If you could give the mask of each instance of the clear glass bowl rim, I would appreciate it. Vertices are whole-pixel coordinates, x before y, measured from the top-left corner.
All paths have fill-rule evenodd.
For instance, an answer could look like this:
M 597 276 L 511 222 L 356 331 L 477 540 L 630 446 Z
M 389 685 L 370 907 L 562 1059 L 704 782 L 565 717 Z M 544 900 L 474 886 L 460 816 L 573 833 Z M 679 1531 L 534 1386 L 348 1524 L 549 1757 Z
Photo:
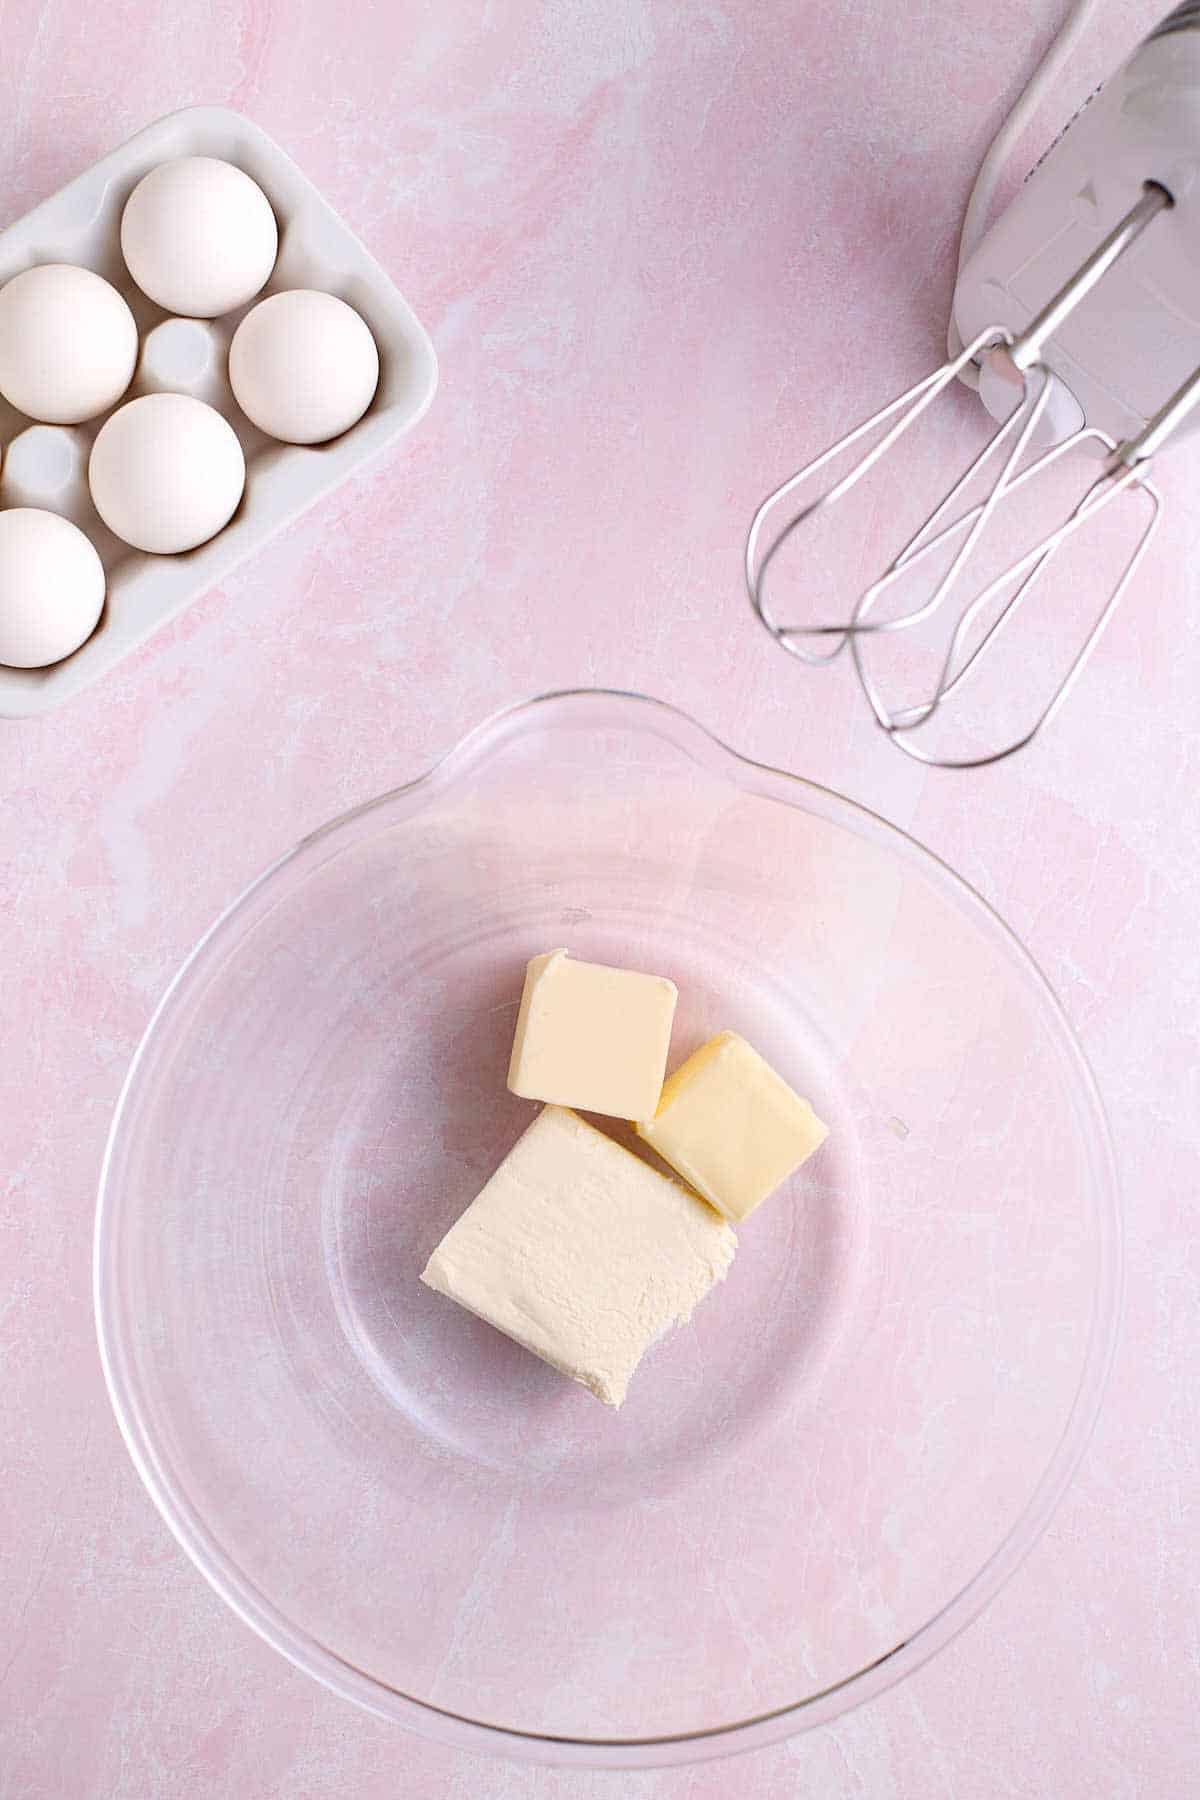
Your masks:
M 343 812 L 300 840 L 246 886 L 197 941 L 164 991 L 138 1044 L 118 1097 L 102 1163 L 94 1232 L 93 1293 L 99 1352 L 111 1403 L 135 1469 L 176 1540 L 220 1597 L 256 1633 L 303 1672 L 367 1710 L 450 1747 L 560 1767 L 636 1768 L 673 1766 L 764 1747 L 829 1721 L 899 1682 L 949 1643 L 993 1599 L 1041 1537 L 1091 1437 L 1111 1365 L 1119 1325 L 1123 1275 L 1119 1191 L 1111 1135 L 1097 1081 L 1051 984 L 1015 933 L 975 889 L 918 840 L 870 809 L 806 778 L 742 756 L 679 707 L 643 694 L 599 687 L 556 690 L 501 710 L 476 727 L 418 777 Z M 222 1550 L 159 1459 L 138 1398 L 116 1301 L 115 1262 L 119 1165 L 141 1070 L 187 984 L 202 975 L 210 957 L 227 944 L 250 900 L 318 845 L 373 812 L 409 803 L 416 811 L 430 791 L 493 755 L 507 739 L 534 725 L 590 708 L 624 715 L 626 723 L 663 738 L 734 787 L 805 809 L 917 860 L 1007 953 L 1040 1003 L 1078 1082 L 1078 1100 L 1092 1114 L 1096 1212 L 1100 1228 L 1099 1271 L 1086 1356 L 1064 1431 L 1023 1511 L 975 1575 L 920 1628 L 863 1668 L 800 1700 L 747 1719 L 688 1733 L 632 1738 L 584 1738 L 535 1733 L 453 1712 L 379 1682 L 292 1623 Z

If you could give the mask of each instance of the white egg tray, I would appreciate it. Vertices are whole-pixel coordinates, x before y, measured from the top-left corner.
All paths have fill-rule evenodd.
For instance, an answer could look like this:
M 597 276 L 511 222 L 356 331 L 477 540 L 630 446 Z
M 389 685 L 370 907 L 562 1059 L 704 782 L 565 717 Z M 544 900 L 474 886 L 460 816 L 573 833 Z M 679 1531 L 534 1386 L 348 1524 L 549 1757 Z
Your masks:
M 106 531 L 92 505 L 86 482 L 87 458 L 105 415 L 78 426 L 37 425 L 0 399 L 0 507 L 39 506 L 68 516 L 93 540 L 106 569 L 108 597 L 94 635 L 65 660 L 43 670 L 0 667 L 0 716 L 30 716 L 45 712 L 95 680 L 359 466 L 413 426 L 429 407 L 437 384 L 437 362 L 429 337 L 389 277 L 286 154 L 254 123 L 229 109 L 197 107 L 171 114 L 146 128 L 0 234 L 0 284 L 35 263 L 64 262 L 86 265 L 110 281 L 127 298 L 142 340 L 138 368 L 126 398 L 161 390 L 191 393 L 217 407 L 239 436 L 247 466 L 245 494 L 230 523 L 208 543 L 176 556 L 154 556 L 133 550 Z M 140 178 L 158 163 L 183 155 L 208 155 L 232 162 L 260 183 L 275 211 L 280 233 L 279 259 L 262 295 L 295 287 L 319 288 L 345 299 L 367 320 L 379 347 L 381 370 L 377 393 L 363 418 L 339 438 L 318 446 L 289 446 L 268 438 L 249 423 L 232 398 L 226 372 L 229 340 L 248 307 L 213 321 L 171 320 L 134 285 L 121 256 L 118 227 L 125 200 Z

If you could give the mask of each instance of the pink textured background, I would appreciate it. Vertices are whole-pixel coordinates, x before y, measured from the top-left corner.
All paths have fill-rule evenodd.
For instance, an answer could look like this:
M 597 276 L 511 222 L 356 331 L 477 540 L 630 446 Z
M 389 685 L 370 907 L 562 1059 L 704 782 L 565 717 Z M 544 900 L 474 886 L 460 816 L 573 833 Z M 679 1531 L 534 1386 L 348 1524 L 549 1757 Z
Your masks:
M 275 133 L 391 270 L 435 337 L 444 372 L 435 411 L 408 445 L 328 502 L 102 684 L 55 716 L 0 732 L 5 1053 L 0 1062 L 0 1330 L 6 1440 L 0 1502 L 0 1796 L 27 1796 L 549 1797 L 898 1796 L 1181 1796 L 1196 1791 L 1197 1709 L 1195 1368 L 1200 1352 L 1195 1172 L 1199 1146 L 1195 593 L 1200 514 L 1187 508 L 1188 452 L 1164 478 L 1179 507 L 1073 710 L 1035 753 L 979 778 L 922 775 L 868 728 L 844 678 L 803 672 L 753 629 L 739 588 L 738 545 L 751 502 L 793 459 L 940 355 L 956 228 L 972 169 L 1060 9 L 1048 0 L 957 0 L 917 16 L 884 0 L 720 5 L 714 0 L 572 0 L 362 7 L 124 1 L 102 9 L 15 0 L 6 10 L 0 122 L 6 217 L 16 216 L 149 118 L 194 100 L 228 101 Z M 737 1765 L 638 1777 L 558 1774 L 458 1758 L 360 1715 L 297 1675 L 226 1612 L 182 1557 L 141 1490 L 110 1415 L 94 1350 L 89 1285 L 93 1189 L 110 1112 L 132 1049 L 166 980 L 215 911 L 268 860 L 330 814 L 412 774 L 495 706 L 552 686 L 591 682 L 640 687 L 677 702 L 751 754 L 804 771 L 884 810 L 949 859 L 1001 907 L 1062 991 L 1111 1104 L 1127 1193 L 1128 1289 L 1124 1336 L 1098 1438 L 1048 1536 L 986 1617 L 910 1683 L 837 1726 Z M 1163 8 L 1110 0 L 1030 154 Z

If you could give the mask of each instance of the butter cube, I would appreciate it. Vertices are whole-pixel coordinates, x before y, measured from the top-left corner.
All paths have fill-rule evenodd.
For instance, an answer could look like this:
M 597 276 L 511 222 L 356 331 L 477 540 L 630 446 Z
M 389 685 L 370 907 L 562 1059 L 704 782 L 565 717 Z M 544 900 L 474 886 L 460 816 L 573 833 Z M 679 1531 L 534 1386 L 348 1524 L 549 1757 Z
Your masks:
M 563 948 L 533 958 L 528 964 L 511 1057 L 507 1087 L 518 1096 L 632 1120 L 651 1117 L 657 1107 L 662 1087 L 677 996 L 676 986 L 669 979 L 571 959 Z
M 744 1219 L 821 1146 L 829 1130 L 813 1111 L 742 1037 L 726 1030 L 702 1046 L 666 1081 L 655 1117 L 637 1125 L 637 1132 L 709 1203 L 735 1222 Z
M 733 1230 L 699 1199 L 567 1109 L 549 1106 L 541 1112 L 476 1198 L 437 1246 L 420 1279 L 489 1323 L 612 1406 L 619 1407 L 643 1353 L 673 1324 L 686 1322 L 698 1302 L 725 1276 L 738 1244 Z

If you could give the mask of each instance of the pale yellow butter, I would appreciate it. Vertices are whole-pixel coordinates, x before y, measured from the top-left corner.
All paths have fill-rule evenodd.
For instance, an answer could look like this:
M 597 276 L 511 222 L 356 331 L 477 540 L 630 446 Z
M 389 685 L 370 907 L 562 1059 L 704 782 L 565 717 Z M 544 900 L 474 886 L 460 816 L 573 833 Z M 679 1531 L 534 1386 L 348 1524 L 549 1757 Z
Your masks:
M 738 1243 L 733 1230 L 702 1201 L 567 1109 L 547 1106 L 431 1255 L 421 1280 L 482 1318 L 613 1407 L 619 1406 L 642 1355 L 671 1325 L 683 1323 L 731 1264 Z
M 636 1126 L 639 1134 L 700 1194 L 729 1219 L 740 1222 L 821 1146 L 829 1130 L 814 1112 L 741 1036 L 726 1030 L 701 1047 L 666 1081 L 655 1117 Z
M 665 978 L 572 959 L 563 948 L 533 958 L 528 965 L 511 1057 L 507 1087 L 518 1096 L 632 1120 L 651 1117 L 657 1107 L 664 1076 L 677 995 L 675 983 Z

